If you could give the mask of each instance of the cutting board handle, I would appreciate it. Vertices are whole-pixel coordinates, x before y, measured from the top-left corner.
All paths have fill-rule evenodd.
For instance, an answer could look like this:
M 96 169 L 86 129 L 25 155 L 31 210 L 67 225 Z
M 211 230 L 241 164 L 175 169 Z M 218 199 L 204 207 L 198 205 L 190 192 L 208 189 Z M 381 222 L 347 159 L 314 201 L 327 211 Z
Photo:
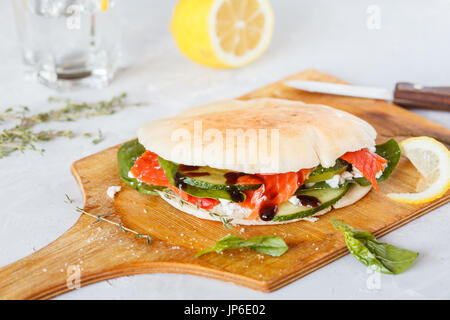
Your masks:
M 167 252 L 173 251 L 173 246 L 157 239 L 153 239 L 150 246 L 145 239 L 135 239 L 134 234 L 121 232 L 116 226 L 102 222 L 85 215 L 81 215 L 77 222 L 67 232 L 44 248 L 18 261 L 4 267 L 0 268 L 0 300 L 25 299 L 48 299 L 91 283 L 118 277 L 142 273 L 187 273 L 197 275 L 209 276 L 213 278 L 245 284 L 240 276 L 233 276 L 226 272 L 221 273 L 214 270 L 210 272 L 195 259 L 192 250 L 179 248 L 180 258 L 172 256 L 167 260 Z
M 73 253 L 70 247 L 70 243 L 67 243 L 67 237 L 63 236 L 44 248 L 22 259 L 0 269 L 0 299 L 46 299 L 49 295 L 53 296 L 57 293 L 61 293 L 79 287 L 79 283 L 80 278 L 77 279 L 77 270 L 79 270 L 79 264 L 68 264 L 73 258 Z
M 111 245 L 105 245 L 104 239 L 111 237 L 111 233 L 117 233 L 115 229 L 108 225 L 96 223 L 95 219 L 82 215 L 74 226 L 53 242 L 36 252 L 22 259 L 4 267 L 0 268 L 0 300 L 19 299 L 47 299 L 78 288 L 83 285 L 98 281 L 132 273 L 124 264 L 123 257 L 117 253 L 117 246 Z M 133 237 L 129 237 L 119 231 L 118 235 L 123 243 L 133 243 Z
M 394 95 L 394 103 L 403 106 L 413 108 L 418 108 L 438 110 L 450 111 L 450 87 L 427 87 L 417 84 L 402 82 L 396 84 Z

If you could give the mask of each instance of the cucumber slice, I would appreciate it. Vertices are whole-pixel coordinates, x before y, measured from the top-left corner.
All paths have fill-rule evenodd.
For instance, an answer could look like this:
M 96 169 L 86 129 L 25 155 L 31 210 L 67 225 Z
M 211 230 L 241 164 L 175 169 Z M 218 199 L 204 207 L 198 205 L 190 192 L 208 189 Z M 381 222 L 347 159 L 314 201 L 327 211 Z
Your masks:
M 331 189 L 318 189 L 320 190 L 302 189 L 295 194 L 308 196 L 316 198 L 320 201 L 320 205 L 316 207 L 310 207 L 298 205 L 295 205 L 288 201 L 285 202 L 280 206 L 278 211 L 273 220 L 274 221 L 286 221 L 295 219 L 304 218 L 312 215 L 336 203 L 339 199 L 343 197 L 350 187 L 350 183 L 346 183 L 339 188 Z
M 211 190 L 249 190 L 258 189 L 262 184 L 248 185 L 227 184 L 227 175 L 239 175 L 239 173 L 227 170 L 213 168 L 205 166 L 197 167 L 178 165 L 178 171 L 184 178 L 184 182 L 188 184 L 199 188 Z
M 179 165 L 173 162 L 164 159 L 159 156 L 158 160 L 168 179 L 171 185 L 172 185 L 193 196 L 202 198 L 223 199 L 230 200 L 234 202 L 241 202 L 245 201 L 246 196 L 236 188 L 230 188 L 226 190 L 222 190 L 208 189 L 201 188 L 189 184 L 185 181 L 186 177 L 179 172 Z
M 313 184 L 315 185 L 308 187 L 307 187 L 304 185 L 303 185 L 297 190 L 297 194 L 300 190 L 318 190 L 329 189 L 333 189 L 333 187 L 332 187 L 324 181 L 319 182 Z
M 310 174 L 307 180 L 305 180 L 305 183 L 319 182 L 331 179 L 333 176 L 339 174 L 343 172 L 347 169 L 348 165 L 348 163 L 341 159 L 337 159 L 335 164 L 333 167 L 325 168 L 320 165 L 313 171 Z

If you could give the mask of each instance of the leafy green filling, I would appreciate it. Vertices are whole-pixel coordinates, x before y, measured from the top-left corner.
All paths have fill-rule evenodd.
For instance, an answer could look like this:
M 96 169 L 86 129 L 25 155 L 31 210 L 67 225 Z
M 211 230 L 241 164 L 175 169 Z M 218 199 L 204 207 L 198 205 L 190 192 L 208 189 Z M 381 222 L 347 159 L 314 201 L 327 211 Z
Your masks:
M 383 144 L 381 144 L 376 146 L 375 154 L 376 153 L 388 161 L 387 165 L 382 174 L 377 180 L 378 182 L 385 181 L 392 173 L 396 167 L 399 161 L 401 153 L 400 149 L 397 143 L 394 139 L 391 139 Z M 348 167 L 350 165 L 347 162 L 339 158 L 336 162 L 335 166 L 328 168 L 324 168 L 319 165 L 315 170 L 311 172 L 310 177 L 312 176 L 312 179 L 308 178 L 305 182 L 298 190 L 307 189 L 316 190 L 328 189 L 333 188 L 325 181 L 321 181 L 315 182 L 313 186 L 306 187 L 306 183 L 313 182 L 314 177 L 324 176 L 328 173 L 332 173 L 334 172 L 338 173 L 340 169 Z M 351 180 L 362 186 L 367 186 L 371 184 L 365 177 L 361 177 Z M 332 178 L 331 176 L 328 178 Z
M 145 152 L 145 148 L 138 142 L 138 138 L 124 144 L 119 148 L 117 156 L 118 157 L 119 175 L 124 182 L 138 191 L 145 194 L 158 195 L 156 191 L 165 189 L 165 187 L 146 184 L 134 178 L 127 176 L 130 170 L 138 158 Z M 201 198 L 224 199 L 240 202 L 245 201 L 245 194 L 237 190 L 234 190 L 234 198 L 231 190 L 217 190 L 197 187 L 186 183 L 183 186 L 182 190 L 190 195 Z M 400 158 L 400 148 L 395 140 L 391 139 L 383 144 L 377 145 L 375 152 L 379 155 L 388 160 L 387 166 L 383 173 L 376 181 L 384 181 L 389 177 L 397 165 Z M 176 186 L 175 176 L 178 170 L 178 165 L 172 162 L 159 157 L 158 159 L 167 177 L 172 185 Z M 320 166 L 311 173 L 311 176 L 319 176 L 345 167 L 345 161 L 338 159 L 337 163 L 332 168 L 324 168 Z M 324 189 L 331 188 L 326 182 L 322 181 L 315 184 L 311 189 Z M 361 177 L 353 180 L 363 186 L 371 185 L 367 178 Z M 306 188 L 304 185 L 299 188 Z
M 133 140 L 125 143 L 119 148 L 117 155 L 119 172 L 120 177 L 124 183 L 132 187 L 138 191 L 144 194 L 159 195 L 155 190 L 161 190 L 165 189 L 165 187 L 146 184 L 134 178 L 128 176 L 130 170 L 133 166 L 137 159 L 146 151 L 144 147 L 138 142 L 138 138 Z
M 392 173 L 396 167 L 399 161 L 401 154 L 400 148 L 398 144 L 394 139 L 391 139 L 386 142 L 382 144 L 376 146 L 375 153 L 387 160 L 387 165 L 381 176 L 377 180 L 378 182 L 385 181 Z M 354 179 L 357 183 L 363 186 L 367 186 L 372 184 L 364 177 Z

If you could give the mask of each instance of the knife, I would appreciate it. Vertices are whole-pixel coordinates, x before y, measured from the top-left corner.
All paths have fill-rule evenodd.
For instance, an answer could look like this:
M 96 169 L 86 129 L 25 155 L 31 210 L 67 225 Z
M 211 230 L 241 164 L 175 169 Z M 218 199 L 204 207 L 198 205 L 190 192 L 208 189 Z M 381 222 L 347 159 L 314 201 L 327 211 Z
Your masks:
M 396 104 L 406 107 L 450 111 L 450 87 L 428 87 L 418 84 L 403 82 L 397 83 L 393 91 L 385 88 L 377 88 L 347 85 L 333 83 L 313 81 L 289 80 L 284 82 L 287 86 L 305 91 L 312 92 L 355 97 L 378 99 L 391 101 Z

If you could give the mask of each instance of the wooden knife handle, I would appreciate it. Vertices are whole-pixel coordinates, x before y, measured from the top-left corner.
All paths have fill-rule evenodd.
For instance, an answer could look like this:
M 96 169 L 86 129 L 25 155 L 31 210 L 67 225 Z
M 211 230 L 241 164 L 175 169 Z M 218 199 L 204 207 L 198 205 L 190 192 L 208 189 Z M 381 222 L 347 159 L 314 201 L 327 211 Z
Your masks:
M 450 111 L 450 87 L 427 87 L 417 84 L 402 82 L 396 84 L 394 95 L 394 103 L 403 106 L 413 108 L 418 108 Z

